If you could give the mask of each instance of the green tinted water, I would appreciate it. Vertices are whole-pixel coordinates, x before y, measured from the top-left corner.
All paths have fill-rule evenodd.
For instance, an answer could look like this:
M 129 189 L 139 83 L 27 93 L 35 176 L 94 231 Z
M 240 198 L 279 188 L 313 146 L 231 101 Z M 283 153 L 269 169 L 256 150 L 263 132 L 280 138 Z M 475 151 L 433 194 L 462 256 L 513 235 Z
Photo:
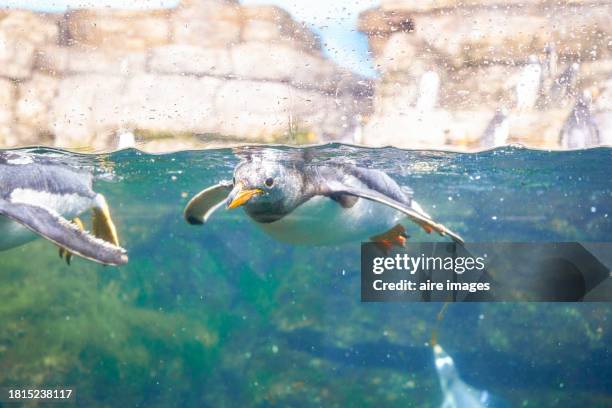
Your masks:
M 259 230 L 241 210 L 217 212 L 205 227 L 187 226 L 180 213 L 191 195 L 221 179 L 229 179 L 238 159 L 229 149 L 153 155 L 130 151 L 98 156 L 77 156 L 61 153 L 60 159 L 91 168 L 99 176 L 94 189 L 105 194 L 131 262 L 122 268 L 104 267 L 76 258 L 70 267 L 60 261 L 55 247 L 42 239 L 0 254 L 0 386 L 72 385 L 81 406 L 343 406 L 436 407 L 442 402 L 428 343 L 440 304 L 360 304 L 359 244 L 330 247 L 296 247 L 276 242 Z M 469 241 L 573 241 L 604 242 L 612 239 L 612 149 L 552 153 L 510 148 L 476 154 L 362 149 L 334 145 L 318 148 L 316 160 L 349 160 L 360 165 L 385 170 L 396 180 L 411 186 L 424 209 Z M 501 396 L 513 406 L 603 407 L 612 404 L 610 372 L 611 308 L 608 304 L 452 304 L 440 327 L 439 340 L 454 358 L 466 382 Z M 413 240 L 438 240 L 413 227 L 408 230 Z M 279 155 L 293 151 L 281 147 Z

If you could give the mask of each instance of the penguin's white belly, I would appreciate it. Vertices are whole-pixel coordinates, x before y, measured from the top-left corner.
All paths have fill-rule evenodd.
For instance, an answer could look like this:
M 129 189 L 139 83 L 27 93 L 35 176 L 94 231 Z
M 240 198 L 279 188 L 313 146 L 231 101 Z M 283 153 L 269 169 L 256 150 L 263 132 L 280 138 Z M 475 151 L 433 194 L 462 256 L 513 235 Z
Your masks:
M 19 246 L 35 239 L 37 235 L 22 225 L 4 216 L 0 216 L 0 250 L 4 250 Z
M 35 205 L 52 210 L 69 220 L 76 217 L 83 212 L 95 205 L 95 200 L 74 194 L 59 195 L 46 192 L 26 189 L 15 189 L 11 195 L 11 202 Z M 0 250 L 6 250 L 24 244 L 37 238 L 37 235 L 24 226 L 19 223 L 14 221 L 7 217 L 0 215 Z
M 509 128 L 508 121 L 504 119 L 504 122 L 499 125 L 495 128 L 494 135 L 494 143 L 495 147 L 503 146 L 507 145 L 509 132 Z
M 271 223 L 257 223 L 263 230 L 277 240 L 294 244 L 323 245 L 366 241 L 372 236 L 385 232 L 404 219 L 403 214 L 387 206 L 360 198 L 352 208 L 344 208 L 337 202 L 327 197 L 317 196 L 312 198 L 281 219 Z

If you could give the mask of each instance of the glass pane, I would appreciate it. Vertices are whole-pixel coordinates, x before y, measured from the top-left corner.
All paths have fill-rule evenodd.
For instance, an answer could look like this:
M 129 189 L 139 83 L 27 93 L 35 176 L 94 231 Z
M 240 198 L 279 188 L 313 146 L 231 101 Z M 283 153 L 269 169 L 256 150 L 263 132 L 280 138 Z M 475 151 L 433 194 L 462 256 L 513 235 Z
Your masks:
M 230 407 L 612 407 L 611 325 L 612 209 L 612 0 L 242 0 L 0 0 L 0 406 L 45 406 L 43 399 L 69 399 L 75 406 Z M 509 289 L 516 302 L 426 303 L 443 295 L 418 298 L 422 303 L 362 302 L 362 242 L 383 261 L 399 254 L 403 247 L 463 248 L 469 254 L 502 242 L 531 250 L 538 246 L 582 248 L 604 283 L 590 286 L 582 270 L 563 257 L 544 259 L 549 271 L 532 286 L 518 278 L 530 275 L 517 255 L 508 254 L 502 269 L 513 276 L 493 276 L 486 253 L 482 257 L 492 287 L 513 280 L 521 290 L 542 289 L 555 303 L 534 302 Z M 565 283 L 566 298 L 554 292 Z

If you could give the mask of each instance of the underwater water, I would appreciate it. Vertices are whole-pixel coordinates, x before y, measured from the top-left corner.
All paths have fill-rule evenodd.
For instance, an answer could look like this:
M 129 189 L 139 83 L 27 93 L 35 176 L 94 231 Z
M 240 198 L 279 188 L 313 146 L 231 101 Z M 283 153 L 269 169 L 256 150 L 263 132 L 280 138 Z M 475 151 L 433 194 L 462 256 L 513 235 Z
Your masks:
M 35 150 L 66 162 L 90 168 L 97 176 L 94 189 L 105 194 L 130 262 L 123 267 L 105 267 L 77 258 L 68 266 L 59 259 L 56 247 L 42 239 L 0 254 L 0 387 L 71 385 L 79 406 L 305 406 L 439 407 L 443 400 L 429 344 L 433 328 L 439 325 L 437 338 L 454 360 L 464 382 L 491 393 L 514 407 L 612 407 L 611 311 L 610 303 L 495 303 L 449 304 L 442 321 L 436 323 L 441 303 L 360 303 L 360 249 L 358 243 L 324 247 L 293 246 L 275 241 L 255 226 L 241 210 L 218 211 L 205 226 L 188 226 L 181 213 L 190 196 L 222 179 L 229 179 L 239 159 L 230 148 L 154 155 L 128 150 L 106 155 L 77 155 L 47 150 Z M 330 144 L 315 149 L 317 161 L 345 161 L 383 170 L 402 184 L 411 186 L 424 209 L 470 242 L 509 242 L 558 241 L 607 242 L 612 238 L 612 148 L 550 153 L 509 147 L 475 154 L 359 148 Z M 412 241 L 444 240 L 407 225 Z M 299 150 L 279 147 L 265 148 L 282 156 Z

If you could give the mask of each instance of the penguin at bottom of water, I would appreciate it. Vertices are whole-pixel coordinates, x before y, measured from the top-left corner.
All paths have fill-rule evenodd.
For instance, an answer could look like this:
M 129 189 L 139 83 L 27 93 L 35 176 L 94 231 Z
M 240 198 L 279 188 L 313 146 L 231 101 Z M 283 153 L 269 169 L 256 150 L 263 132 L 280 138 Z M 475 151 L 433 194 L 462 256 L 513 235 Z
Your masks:
M 0 250 L 5 250 L 22 245 L 40 236 L 60 246 L 60 255 L 69 263 L 73 254 L 105 265 L 120 265 L 128 262 L 126 251 L 120 247 L 116 228 L 110 216 L 110 211 L 104 196 L 93 191 L 92 186 L 93 177 L 90 173 L 59 162 L 53 158 L 21 152 L 0 152 Z M 86 231 L 78 216 L 90 208 L 93 212 L 93 234 Z
M 451 356 L 438 344 L 433 344 L 434 361 L 440 384 L 443 395 L 443 400 L 441 408 L 478 408 L 493 407 L 492 399 L 487 391 L 481 391 L 474 388 L 467 384 L 461 379 Z
M 368 238 L 381 243 L 388 249 L 393 245 L 404 246 L 407 236 L 404 228 L 400 223 L 408 218 L 428 232 L 436 232 L 463 244 L 463 239 L 457 234 L 432 219 L 413 198 L 413 192 L 409 188 L 400 186 L 383 171 L 363 168 L 348 164 L 318 164 L 300 157 L 289 160 L 271 155 L 249 156 L 235 167 L 233 181 L 223 181 L 202 191 L 192 198 L 184 210 L 184 216 L 189 224 L 202 224 L 207 221 L 213 212 L 225 204 L 228 209 L 243 207 L 248 216 L 262 229 L 277 240 L 295 244 L 324 245 L 363 241 Z

